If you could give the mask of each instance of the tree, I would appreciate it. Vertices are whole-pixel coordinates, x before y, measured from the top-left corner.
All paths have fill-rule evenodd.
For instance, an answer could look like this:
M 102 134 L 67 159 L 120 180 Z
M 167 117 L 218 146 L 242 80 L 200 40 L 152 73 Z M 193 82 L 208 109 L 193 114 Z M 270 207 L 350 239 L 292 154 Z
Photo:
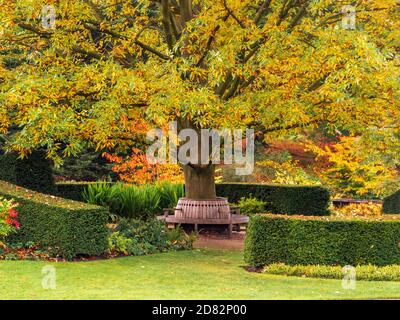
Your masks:
M 310 149 L 314 151 L 319 159 L 323 158 L 330 164 L 325 170 L 318 173 L 324 183 L 328 186 L 340 197 L 344 195 L 358 196 L 381 197 L 393 193 L 399 187 L 398 174 L 393 161 L 388 162 L 383 159 L 382 154 L 377 158 L 370 154 L 365 150 L 363 145 L 365 140 L 360 137 L 344 137 L 340 138 L 339 142 L 334 144 L 330 147 L 321 148 L 316 146 L 310 146 Z
M 42 1 L 0 0 L 0 49 L 2 62 L 0 66 L 0 129 L 5 133 L 11 125 L 20 129 L 7 146 L 24 155 L 37 147 L 46 147 L 49 156 L 58 163 L 62 157 L 75 154 L 87 144 L 93 145 L 98 149 L 114 149 L 118 152 L 135 145 L 138 135 L 132 134 L 130 123 L 139 117 L 156 126 L 165 127 L 167 122 L 176 120 L 181 128 L 236 128 L 253 127 L 268 136 L 281 135 L 290 131 L 326 126 L 331 130 L 338 128 L 359 134 L 368 128 L 390 126 L 399 115 L 399 82 L 400 14 L 395 0 L 370 0 L 354 3 L 357 13 L 355 30 L 342 29 L 342 7 L 348 2 L 333 0 L 198 0 L 169 0 L 147 1 L 123 0 Z M 187 197 L 198 199 L 215 198 L 214 164 L 191 163 L 183 167 Z M 47 6 L 42 14 L 43 4 L 54 5 L 56 12 L 55 24 Z

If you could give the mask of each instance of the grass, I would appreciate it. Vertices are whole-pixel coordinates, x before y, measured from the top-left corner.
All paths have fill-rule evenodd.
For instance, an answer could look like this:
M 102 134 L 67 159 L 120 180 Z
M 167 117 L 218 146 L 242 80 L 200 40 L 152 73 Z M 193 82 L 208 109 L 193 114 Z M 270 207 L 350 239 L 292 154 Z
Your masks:
M 400 298 L 400 282 L 389 282 L 357 281 L 356 290 L 344 290 L 341 285 L 341 280 L 313 279 L 246 272 L 243 268 L 242 251 L 204 250 L 193 250 L 123 258 L 85 262 L 70 262 L 54 263 L 31 261 L 0 261 L 0 299 L 7 299 L 351 299 L 374 298 Z M 42 268 L 49 264 L 56 266 L 57 286 L 54 290 L 41 288 Z

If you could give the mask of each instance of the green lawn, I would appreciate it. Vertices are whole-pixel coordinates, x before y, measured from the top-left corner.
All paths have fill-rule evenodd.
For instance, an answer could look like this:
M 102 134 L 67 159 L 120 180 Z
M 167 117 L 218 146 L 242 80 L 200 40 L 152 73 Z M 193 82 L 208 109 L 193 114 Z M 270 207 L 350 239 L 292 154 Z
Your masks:
M 57 288 L 45 290 L 41 286 L 42 276 L 42 267 L 49 263 L 29 261 L 0 261 L 0 299 L 336 299 L 359 298 L 400 298 L 400 283 L 392 282 L 376 282 L 358 281 L 356 290 L 343 290 L 340 280 L 322 280 L 249 273 L 243 269 L 242 253 L 238 251 L 194 250 L 192 251 L 166 253 L 139 257 L 130 257 L 89 262 L 50 263 L 56 266 L 57 278 Z

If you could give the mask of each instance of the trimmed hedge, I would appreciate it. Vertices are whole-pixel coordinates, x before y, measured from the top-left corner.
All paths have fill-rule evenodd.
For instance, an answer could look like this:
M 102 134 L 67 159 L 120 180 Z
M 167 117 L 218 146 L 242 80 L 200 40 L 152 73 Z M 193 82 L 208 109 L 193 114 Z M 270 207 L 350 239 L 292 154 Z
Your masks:
M 21 228 L 18 232 L 7 239 L 11 243 L 32 241 L 49 250 L 51 254 L 61 256 L 69 259 L 79 254 L 98 255 L 103 254 L 107 247 L 107 242 L 108 230 L 106 226 L 109 214 L 107 209 L 101 207 L 59 198 L 53 196 L 42 194 L 10 184 L 6 182 L 0 181 L 0 196 L 9 199 L 13 199 L 20 205 L 16 208 L 19 214 L 18 220 L 21 224 Z
M 28 158 L 22 159 L 18 159 L 18 155 L 14 153 L 5 153 L 0 155 L 0 180 L 1 180 L 36 191 L 44 193 L 53 194 L 55 191 L 55 186 L 52 171 L 52 164 L 50 160 L 46 158 L 46 153 L 40 150 L 36 150 L 31 153 Z
M 92 183 L 90 182 L 58 182 L 60 183 L 56 183 L 56 190 L 55 195 L 59 197 L 76 201 L 84 201 L 83 194 L 83 192 L 88 185 Z M 113 184 L 115 183 L 110 183 Z
M 400 190 L 398 190 L 398 191 L 389 196 L 385 198 L 384 197 L 383 203 L 382 212 L 386 214 L 400 214 Z
M 289 186 L 273 185 L 251 184 L 216 184 L 217 195 L 227 197 L 230 203 L 239 201 L 243 197 L 247 198 L 251 195 L 259 200 L 266 202 L 266 211 L 283 214 L 322 215 L 329 215 L 330 195 L 327 189 L 317 186 Z M 83 201 L 82 193 L 87 183 L 66 183 L 57 183 L 57 195 L 61 197 L 78 201 Z
M 266 202 L 265 210 L 272 213 L 293 215 L 297 214 L 306 215 L 329 215 L 330 195 L 328 190 L 319 186 L 294 186 L 274 185 L 252 184 L 217 184 L 216 189 L 219 196 L 227 197 L 231 203 L 239 201 L 241 197 L 248 197 L 251 195 L 259 200 Z
M 290 265 L 314 265 L 318 264 L 327 265 L 355 265 L 371 264 L 379 266 L 394 264 L 400 264 L 400 219 L 396 216 L 387 216 L 371 219 L 361 218 L 313 217 L 274 215 L 258 215 L 251 217 L 247 232 L 245 243 L 245 260 L 250 266 L 259 267 L 275 263 L 284 263 Z
M 342 279 L 347 272 L 345 267 L 339 266 L 313 265 L 287 265 L 280 263 L 267 265 L 262 272 L 268 274 L 303 277 L 307 277 L 331 279 Z M 369 265 L 361 265 L 353 267 L 355 272 L 357 280 L 376 281 L 400 281 L 400 266 L 398 265 L 379 266 Z

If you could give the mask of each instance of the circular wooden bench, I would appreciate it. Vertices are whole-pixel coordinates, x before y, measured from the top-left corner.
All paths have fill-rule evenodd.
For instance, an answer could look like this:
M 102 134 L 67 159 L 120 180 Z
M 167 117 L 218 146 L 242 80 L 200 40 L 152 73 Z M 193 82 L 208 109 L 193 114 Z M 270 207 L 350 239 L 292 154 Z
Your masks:
M 206 218 L 190 217 L 180 214 L 175 214 L 183 209 L 178 207 L 172 208 L 163 208 L 164 215 L 157 218 L 164 221 L 168 224 L 172 224 L 176 225 L 185 224 L 193 225 L 196 232 L 198 231 L 198 225 L 227 225 L 229 237 L 232 237 L 233 226 L 239 226 L 239 230 L 241 225 L 247 225 L 249 221 L 249 217 L 244 215 L 240 215 L 240 208 L 236 206 L 229 206 L 229 211 L 225 218 Z

